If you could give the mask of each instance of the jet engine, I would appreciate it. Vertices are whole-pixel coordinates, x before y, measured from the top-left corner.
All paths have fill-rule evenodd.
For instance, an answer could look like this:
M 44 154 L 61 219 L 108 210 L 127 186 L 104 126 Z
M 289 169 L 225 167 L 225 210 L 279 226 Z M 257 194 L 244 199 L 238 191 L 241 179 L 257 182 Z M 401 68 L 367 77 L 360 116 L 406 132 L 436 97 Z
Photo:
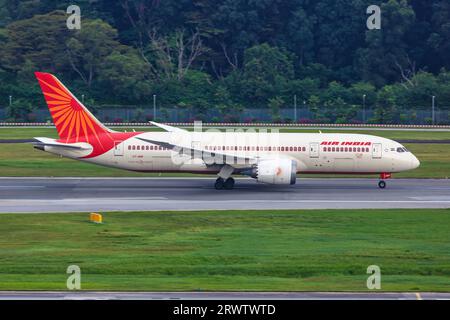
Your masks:
M 288 159 L 274 159 L 270 160 L 260 160 L 255 167 L 251 170 L 243 173 L 249 175 L 254 178 L 259 182 L 271 184 L 295 184 L 296 180 L 297 164 L 295 161 Z

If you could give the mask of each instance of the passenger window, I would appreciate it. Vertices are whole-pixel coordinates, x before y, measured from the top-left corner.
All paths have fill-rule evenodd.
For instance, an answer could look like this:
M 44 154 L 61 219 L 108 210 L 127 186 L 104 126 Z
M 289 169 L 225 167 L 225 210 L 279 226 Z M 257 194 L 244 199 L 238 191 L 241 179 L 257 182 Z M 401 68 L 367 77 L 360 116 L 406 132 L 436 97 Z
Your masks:
M 131 146 L 129 144 L 128 149 L 129 150 L 131 150 Z

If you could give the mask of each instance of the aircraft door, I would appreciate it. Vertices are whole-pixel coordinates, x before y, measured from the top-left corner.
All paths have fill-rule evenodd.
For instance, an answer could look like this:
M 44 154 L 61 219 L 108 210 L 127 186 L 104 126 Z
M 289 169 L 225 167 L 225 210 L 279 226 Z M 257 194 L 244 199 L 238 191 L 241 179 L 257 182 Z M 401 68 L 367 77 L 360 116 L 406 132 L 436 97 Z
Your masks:
M 114 144 L 114 156 L 123 156 L 124 154 L 124 150 L 123 146 L 124 144 L 120 141 L 115 141 Z
M 375 159 L 381 159 L 382 157 L 382 144 L 380 143 L 374 143 L 372 149 L 372 158 Z
M 309 148 L 310 154 L 310 158 L 319 158 L 319 143 L 310 143 Z

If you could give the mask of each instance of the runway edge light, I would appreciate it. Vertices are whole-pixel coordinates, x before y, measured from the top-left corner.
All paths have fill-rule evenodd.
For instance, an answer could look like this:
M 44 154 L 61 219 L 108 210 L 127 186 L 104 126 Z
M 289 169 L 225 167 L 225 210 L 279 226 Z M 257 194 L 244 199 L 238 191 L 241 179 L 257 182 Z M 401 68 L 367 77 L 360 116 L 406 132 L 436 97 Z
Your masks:
M 98 213 L 90 213 L 90 221 L 94 223 L 97 223 L 101 224 L 103 219 L 102 220 L 102 215 Z

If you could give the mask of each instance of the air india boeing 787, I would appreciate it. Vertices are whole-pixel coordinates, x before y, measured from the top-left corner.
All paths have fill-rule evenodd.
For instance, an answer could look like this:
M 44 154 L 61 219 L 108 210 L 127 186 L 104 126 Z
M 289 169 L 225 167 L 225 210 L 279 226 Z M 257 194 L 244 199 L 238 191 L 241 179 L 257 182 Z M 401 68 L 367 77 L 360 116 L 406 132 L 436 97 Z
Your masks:
M 304 173 L 345 174 L 380 174 L 379 188 L 385 188 L 386 184 L 384 180 L 390 178 L 391 174 L 417 168 L 420 164 L 417 158 L 402 145 L 394 141 L 376 136 L 355 134 L 295 133 L 262 132 L 238 130 L 234 132 L 194 132 L 154 122 L 163 132 L 116 132 L 106 127 L 96 119 L 78 99 L 52 74 L 35 72 L 60 139 L 37 137 L 34 147 L 47 152 L 78 160 L 105 166 L 140 172 L 182 172 L 218 174 L 215 189 L 232 189 L 235 182 L 231 175 L 248 175 L 260 182 L 271 184 L 295 184 L 297 175 Z

